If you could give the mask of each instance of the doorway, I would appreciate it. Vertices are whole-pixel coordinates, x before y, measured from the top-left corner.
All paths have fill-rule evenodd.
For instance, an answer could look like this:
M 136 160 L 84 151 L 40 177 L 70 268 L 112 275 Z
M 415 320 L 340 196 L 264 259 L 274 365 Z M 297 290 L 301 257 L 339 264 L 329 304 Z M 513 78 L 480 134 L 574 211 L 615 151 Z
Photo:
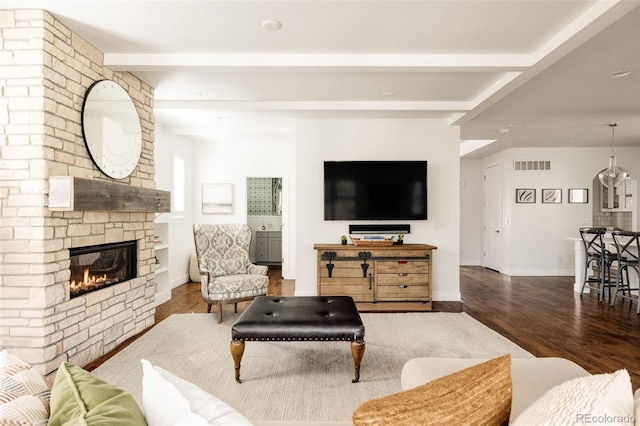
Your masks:
M 247 177 L 247 224 L 252 230 L 253 236 L 250 251 L 250 258 L 253 263 L 269 265 L 280 265 L 284 262 L 282 258 L 283 200 L 283 177 Z
M 501 264 L 502 230 L 501 226 L 502 196 L 501 181 L 502 170 L 501 163 L 485 167 L 484 174 L 484 267 L 493 270 L 500 272 Z

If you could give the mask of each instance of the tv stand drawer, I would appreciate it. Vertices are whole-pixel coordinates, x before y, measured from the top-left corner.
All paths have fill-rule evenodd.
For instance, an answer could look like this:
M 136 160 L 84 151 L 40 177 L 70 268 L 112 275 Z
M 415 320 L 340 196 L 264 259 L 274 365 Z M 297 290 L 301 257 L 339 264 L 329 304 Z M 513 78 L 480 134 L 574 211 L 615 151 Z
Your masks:
M 399 259 L 401 260 L 392 261 L 380 260 L 376 262 L 376 272 L 379 274 L 383 273 L 394 274 L 414 274 L 416 273 L 429 274 L 429 262 L 422 260 L 409 260 Z
M 429 301 L 429 285 L 424 285 L 401 284 L 393 286 L 386 285 L 376 287 L 376 301 L 380 302 L 387 301 Z

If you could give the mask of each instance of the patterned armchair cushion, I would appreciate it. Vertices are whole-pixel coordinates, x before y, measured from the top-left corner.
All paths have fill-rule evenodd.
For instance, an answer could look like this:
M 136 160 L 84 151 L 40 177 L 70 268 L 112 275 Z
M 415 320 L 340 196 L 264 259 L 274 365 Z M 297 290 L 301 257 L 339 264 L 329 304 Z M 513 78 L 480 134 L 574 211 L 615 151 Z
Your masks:
M 230 275 L 217 277 L 208 282 L 206 290 L 206 298 L 213 300 L 229 300 L 250 297 L 258 295 L 265 294 L 268 283 L 268 277 L 246 274 L 244 275 L 240 274 L 238 275 Z
M 268 271 L 268 267 L 264 265 L 261 265 L 249 264 L 247 268 L 247 272 L 248 274 L 259 275 L 267 275 Z
M 208 267 L 208 271 L 215 277 L 223 276 L 228 275 L 247 274 L 248 259 L 240 257 L 241 258 L 219 259 L 214 259 L 210 260 Z

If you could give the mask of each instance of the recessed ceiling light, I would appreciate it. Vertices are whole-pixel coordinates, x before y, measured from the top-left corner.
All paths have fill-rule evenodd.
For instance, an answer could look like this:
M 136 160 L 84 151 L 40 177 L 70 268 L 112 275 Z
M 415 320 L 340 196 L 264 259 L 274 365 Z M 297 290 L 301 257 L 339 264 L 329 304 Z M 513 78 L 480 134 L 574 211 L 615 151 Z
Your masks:
M 581 139 L 577 138 L 575 139 L 570 139 L 569 142 L 572 143 L 576 143 L 581 141 Z
M 498 131 L 503 134 L 505 134 L 509 132 L 509 128 L 499 128 Z
M 629 70 L 622 70 L 611 73 L 610 76 L 612 78 L 620 78 L 625 77 L 631 74 L 631 71 Z
M 384 97 L 390 97 L 395 96 L 395 93 L 393 92 L 383 92 L 382 95 Z
M 507 125 L 510 127 L 517 127 L 522 126 L 522 123 L 520 122 L 514 122 Z
M 263 28 L 270 31 L 275 31 L 279 30 L 282 26 L 282 25 L 279 21 L 275 20 L 264 20 L 262 23 Z

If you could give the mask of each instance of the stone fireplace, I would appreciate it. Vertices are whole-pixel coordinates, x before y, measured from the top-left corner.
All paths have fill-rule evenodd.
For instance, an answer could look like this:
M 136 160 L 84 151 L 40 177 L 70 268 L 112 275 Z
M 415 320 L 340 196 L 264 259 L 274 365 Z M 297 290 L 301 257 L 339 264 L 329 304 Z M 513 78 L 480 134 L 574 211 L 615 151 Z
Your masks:
M 153 325 L 155 309 L 154 211 L 71 209 L 67 211 L 54 211 L 49 208 L 49 177 L 67 176 L 112 186 L 116 183 L 137 190 L 155 190 L 153 88 L 130 73 L 113 71 L 103 65 L 103 54 L 67 28 L 49 13 L 41 10 L 4 10 L 0 26 L 5 61 L 0 86 L 5 104 L 0 125 L 4 133 L 0 151 L 0 345 L 33 365 L 42 375 L 52 374 L 64 360 L 83 366 L 109 352 L 126 340 Z M 115 181 L 102 174 L 92 162 L 84 142 L 81 127 L 81 113 L 85 93 L 92 83 L 102 79 L 113 79 L 129 93 L 140 117 L 142 132 L 142 152 L 140 160 L 131 176 Z M 95 291 L 72 295 L 71 286 L 74 256 L 85 247 L 126 242 L 134 242 L 136 249 L 130 255 L 136 275 L 118 278 L 116 283 Z M 83 252 L 84 259 L 77 264 L 88 264 L 92 255 Z
M 76 297 L 136 278 L 137 274 L 137 240 L 124 242 L 104 244 L 70 249 L 70 299 Z

